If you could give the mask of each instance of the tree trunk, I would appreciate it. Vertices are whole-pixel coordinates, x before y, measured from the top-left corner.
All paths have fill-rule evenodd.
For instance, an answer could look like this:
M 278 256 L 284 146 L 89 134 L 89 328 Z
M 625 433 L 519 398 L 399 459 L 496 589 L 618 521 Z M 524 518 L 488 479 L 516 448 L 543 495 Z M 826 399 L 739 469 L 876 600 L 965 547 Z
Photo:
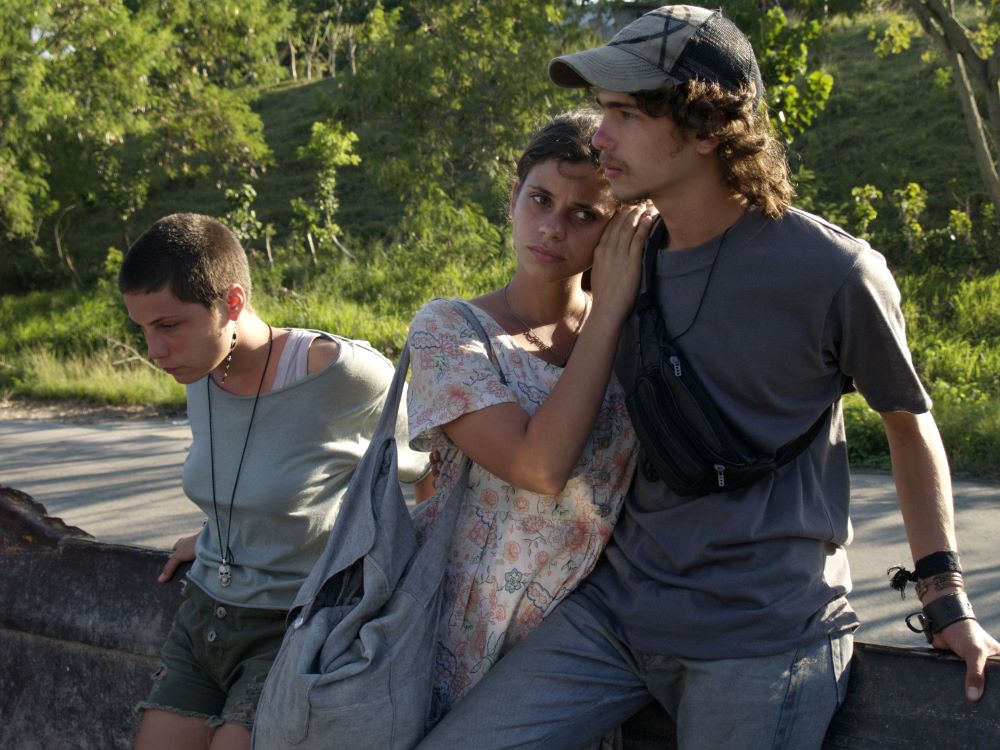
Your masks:
M 82 282 L 68 253 L 64 248 L 62 243 L 62 239 L 68 226 L 68 222 L 66 228 L 61 228 L 62 221 L 70 212 L 76 208 L 75 202 L 63 210 L 57 219 L 54 229 L 54 238 L 58 256 L 61 262 L 70 273 L 76 287 L 82 286 Z
M 287 42 L 289 57 L 289 62 L 292 80 L 298 80 L 297 71 L 297 62 L 295 42 L 291 34 L 287 35 Z
M 326 31 L 327 49 L 327 65 L 330 77 L 336 77 L 337 70 L 336 67 L 336 54 L 339 41 L 339 34 L 333 23 L 328 23 Z
M 313 266 L 317 266 L 318 264 L 316 249 L 311 231 L 307 231 L 306 236 L 308 246 Z
M 322 39 L 321 32 L 323 24 L 319 19 L 314 27 L 312 37 L 307 50 L 307 79 L 312 81 L 313 67 L 313 63 L 318 57 Z M 318 75 L 322 77 L 321 70 Z
M 1000 47 L 995 46 L 991 58 L 984 58 L 979 54 L 969 32 L 954 15 L 954 5 L 950 3 L 946 6 L 938 0 L 907 0 L 909 6 L 927 34 L 943 52 L 952 70 L 956 88 L 962 107 L 968 137 L 974 150 L 974 155 L 981 179 L 999 216 L 1000 212 L 1000 176 L 997 169 L 997 148 L 1000 143 L 1000 93 L 997 86 L 996 73 L 1000 59 Z M 985 99 L 987 116 L 985 120 L 976 98 L 977 86 Z
M 1000 122 L 1000 106 L 997 105 L 995 92 L 987 97 L 988 120 L 994 135 L 991 141 L 977 104 L 972 86 L 965 69 L 963 58 L 957 56 L 951 61 L 954 74 L 956 88 L 961 101 L 969 138 L 973 146 L 975 159 L 983 182 L 987 189 L 998 216 L 1000 216 L 1000 177 L 997 170 L 995 151 L 997 144 L 996 135 Z

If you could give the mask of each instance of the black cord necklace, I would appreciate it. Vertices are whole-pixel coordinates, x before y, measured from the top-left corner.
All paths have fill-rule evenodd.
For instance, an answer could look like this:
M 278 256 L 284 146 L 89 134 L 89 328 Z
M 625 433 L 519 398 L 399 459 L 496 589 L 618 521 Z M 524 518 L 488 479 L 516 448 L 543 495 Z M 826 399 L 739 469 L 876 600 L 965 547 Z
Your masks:
M 693 317 L 683 331 L 670 339 L 671 343 L 675 342 L 687 333 L 691 329 L 698 317 L 702 308 L 722 247 L 728 233 L 732 227 L 730 224 L 722 234 L 717 245 L 703 290 Z
M 214 441 L 211 402 L 211 373 L 206 380 L 210 445 L 210 460 L 213 508 L 220 546 L 219 582 L 224 588 L 231 584 L 231 566 L 235 561 L 230 546 L 234 501 L 238 483 L 258 403 L 273 347 L 273 329 L 268 325 L 269 334 L 267 355 L 255 397 L 235 478 L 229 503 L 227 529 L 224 542 L 222 534 L 216 497 L 216 487 L 214 467 Z

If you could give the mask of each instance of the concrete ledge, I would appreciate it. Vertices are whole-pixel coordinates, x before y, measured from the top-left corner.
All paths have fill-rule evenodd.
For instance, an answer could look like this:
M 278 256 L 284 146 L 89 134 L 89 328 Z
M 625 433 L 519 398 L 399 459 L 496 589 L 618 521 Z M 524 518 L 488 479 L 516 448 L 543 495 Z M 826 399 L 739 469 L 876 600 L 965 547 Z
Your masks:
M 180 600 L 180 574 L 170 584 L 158 585 L 155 579 L 169 555 L 165 552 L 99 542 L 78 528 L 65 525 L 61 519 L 47 517 L 44 507 L 22 492 L 0 485 L 0 600 L 6 603 L 0 610 L 0 626 L 7 629 L 150 657 L 156 657 Z
M 154 583 L 168 553 L 98 542 L 84 532 L 46 515 L 45 508 L 23 492 L 0 485 L 0 660 L 0 748 L 101 750 L 131 747 L 139 719 L 132 707 L 148 693 L 158 654 L 180 600 L 180 585 Z M 847 700 L 830 727 L 823 750 L 1000 749 L 1000 658 L 987 664 L 987 692 L 978 704 L 969 704 L 962 695 L 964 664 L 954 656 L 929 649 L 856 643 Z M 625 724 L 625 750 L 676 749 L 673 723 L 660 707 L 653 703 Z
M 160 648 L 180 602 L 180 583 L 158 585 L 155 580 L 168 555 L 164 552 L 98 542 L 83 531 L 46 515 L 45 508 L 23 492 L 0 485 L 0 634 L 0 748 L 102 750 L 132 747 L 139 720 L 132 707 L 148 693 Z
M 0 636 L 0 747 L 21 750 L 115 750 L 132 748 L 140 718 L 132 708 L 150 689 L 150 677 L 158 661 L 154 658 L 11 630 L 2 629 Z

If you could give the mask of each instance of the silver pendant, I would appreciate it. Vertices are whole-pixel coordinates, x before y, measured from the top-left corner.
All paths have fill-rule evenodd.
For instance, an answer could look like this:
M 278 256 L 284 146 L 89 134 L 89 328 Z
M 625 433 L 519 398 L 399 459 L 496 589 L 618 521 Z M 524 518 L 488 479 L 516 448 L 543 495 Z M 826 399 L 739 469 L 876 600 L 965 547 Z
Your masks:
M 222 587 L 228 587 L 231 583 L 232 578 L 230 564 L 225 560 L 223 560 L 219 567 L 219 582 Z

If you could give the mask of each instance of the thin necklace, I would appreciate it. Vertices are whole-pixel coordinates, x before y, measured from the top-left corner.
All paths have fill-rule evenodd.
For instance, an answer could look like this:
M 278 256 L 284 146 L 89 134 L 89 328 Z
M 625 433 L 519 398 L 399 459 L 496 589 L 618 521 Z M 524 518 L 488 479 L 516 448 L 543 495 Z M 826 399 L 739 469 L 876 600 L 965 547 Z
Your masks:
M 210 461 L 213 507 L 220 546 L 219 582 L 224 588 L 231 584 L 231 564 L 235 562 L 230 546 L 234 501 L 238 483 L 258 403 L 273 347 L 273 329 L 268 325 L 269 334 L 267 355 L 255 397 L 235 478 L 229 503 L 227 529 L 224 542 L 222 535 L 216 496 L 216 487 L 214 467 L 214 443 L 211 402 L 211 373 L 206 381 L 208 404 L 208 414 L 210 445 Z
M 705 299 L 725 239 L 733 225 L 730 225 L 722 234 L 717 245 L 704 287 L 695 312 L 687 326 L 683 331 L 670 339 L 671 343 L 675 342 L 687 333 L 692 327 L 697 319 Z
M 578 318 L 576 327 L 573 332 L 573 341 L 571 345 L 569 354 L 565 354 L 550 344 L 545 343 L 534 331 L 532 327 L 516 314 L 509 302 L 508 295 L 509 281 L 503 289 L 503 299 L 508 312 L 524 329 L 523 334 L 527 340 L 541 349 L 552 353 L 561 359 L 565 365 L 575 345 L 576 339 L 589 313 L 591 296 L 585 293 L 585 307 L 582 315 Z
M 225 361 L 225 366 L 220 385 L 224 385 L 228 377 L 234 352 L 237 341 L 237 330 L 234 323 L 234 326 L 229 351 Z

